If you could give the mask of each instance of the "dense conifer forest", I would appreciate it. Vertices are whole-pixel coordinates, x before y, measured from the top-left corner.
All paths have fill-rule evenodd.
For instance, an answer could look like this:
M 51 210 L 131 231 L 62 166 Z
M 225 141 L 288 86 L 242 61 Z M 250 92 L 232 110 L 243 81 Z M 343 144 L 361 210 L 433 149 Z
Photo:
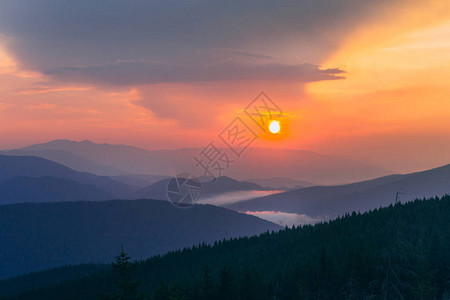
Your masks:
M 268 232 L 259 236 L 226 240 L 171 252 L 163 256 L 156 256 L 142 262 L 134 262 L 122 251 L 111 267 L 86 277 L 22 293 L 10 299 L 150 299 L 154 300 L 195 299 L 277 299 L 281 300 L 312 299 L 450 299 L 450 195 L 439 198 L 417 200 L 404 204 L 398 203 L 362 214 L 354 212 L 325 223 L 285 229 L 278 232 Z

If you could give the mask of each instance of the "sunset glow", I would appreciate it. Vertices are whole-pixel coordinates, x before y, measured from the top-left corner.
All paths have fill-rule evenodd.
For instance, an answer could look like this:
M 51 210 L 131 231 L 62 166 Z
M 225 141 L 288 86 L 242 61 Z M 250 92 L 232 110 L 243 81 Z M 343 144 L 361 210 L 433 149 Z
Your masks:
M 180 57 L 172 47 L 164 54 L 153 57 L 136 43 L 136 57 L 126 57 L 119 46 L 106 57 L 98 54 L 111 43 L 98 38 L 82 48 L 74 36 L 64 35 L 65 43 L 75 45 L 66 49 L 50 46 L 54 41 L 49 39 L 39 52 L 32 39 L 19 28 L 14 29 L 5 16 L 0 23 L 0 75 L 2 82 L 0 86 L 0 138 L 3 148 L 12 148 L 59 138 L 78 140 L 88 139 L 100 142 L 131 144 L 149 149 L 199 147 L 224 128 L 231 118 L 263 89 L 289 114 L 289 134 L 285 133 L 282 120 L 280 132 L 271 137 L 262 135 L 256 146 L 304 149 L 330 154 L 355 155 L 360 159 L 387 166 L 395 162 L 399 171 L 435 166 L 447 161 L 450 150 L 450 74 L 447 67 L 450 63 L 450 47 L 448 40 L 450 25 L 448 1 L 412 2 L 397 2 L 388 9 L 377 7 L 354 16 L 357 26 L 337 25 L 332 36 L 327 32 L 331 29 L 321 24 L 314 34 L 302 34 L 292 27 L 283 33 L 261 32 L 256 25 L 249 23 L 248 30 L 254 32 L 251 45 L 229 36 L 231 47 L 214 40 L 204 40 L 204 50 L 187 51 Z M 31 28 L 48 25 L 45 16 L 35 21 L 43 23 L 25 25 Z M 75 56 L 69 53 L 78 47 L 85 52 Z M 277 41 L 268 45 L 269 33 Z M 149 74 L 155 69 L 165 76 Z M 176 44 L 180 41 L 173 38 L 168 44 Z M 172 77 L 170 69 L 179 68 Z M 171 55 L 178 58 L 178 62 L 172 62 Z M 43 55 L 48 49 L 54 55 Z M 131 36 L 129 48 L 134 44 Z M 195 70 L 195 64 L 203 66 Z M 2 11 L 8 11 L 8 4 Z
M 280 132 L 280 125 L 279 121 L 273 120 L 275 121 L 271 121 L 269 125 L 269 129 L 271 133 L 276 134 Z
M 0 254 L 0 299 L 93 299 L 276 300 L 305 299 L 450 299 L 450 18 L 450 0 L 281 0 L 277 1 L 181 0 L 170 1 L 144 0 L 0 0 Z

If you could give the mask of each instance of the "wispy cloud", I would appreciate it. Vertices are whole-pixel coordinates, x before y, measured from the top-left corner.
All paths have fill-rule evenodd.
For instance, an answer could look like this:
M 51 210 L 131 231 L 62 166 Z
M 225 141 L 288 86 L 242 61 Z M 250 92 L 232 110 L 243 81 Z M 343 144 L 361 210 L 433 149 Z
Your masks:
M 80 82 L 88 82 L 100 84 L 119 85 L 134 85 L 168 83 L 188 83 L 217 81 L 250 80 L 288 81 L 305 82 L 342 79 L 344 71 L 337 68 L 327 69 L 320 69 L 320 66 L 309 64 L 292 65 L 274 64 L 251 64 L 229 63 L 198 65 L 179 65 L 162 63 L 148 62 L 140 61 L 142 62 L 119 62 L 111 64 L 105 64 L 97 66 L 77 67 L 65 67 L 46 71 L 46 74 L 56 77 L 60 80 Z
M 24 95 L 35 95 L 48 93 L 61 92 L 67 92 L 76 91 L 74 92 L 81 91 L 87 91 L 91 89 L 88 87 L 77 87 L 73 86 L 64 87 L 66 86 L 56 87 L 50 87 L 42 86 L 44 87 L 39 87 L 20 90 L 17 94 Z

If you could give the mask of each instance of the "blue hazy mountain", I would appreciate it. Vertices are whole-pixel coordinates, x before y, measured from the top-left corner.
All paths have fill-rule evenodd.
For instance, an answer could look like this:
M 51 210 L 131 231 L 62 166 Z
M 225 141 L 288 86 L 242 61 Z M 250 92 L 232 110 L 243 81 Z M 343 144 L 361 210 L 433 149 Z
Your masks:
M 114 198 L 121 197 L 129 193 L 133 188 L 123 183 L 113 180 L 106 176 L 100 176 L 84 172 L 75 171 L 65 166 L 52 161 L 37 157 L 27 156 L 10 156 L 0 155 L 0 183 L 14 178 L 21 177 L 23 178 L 13 181 L 15 190 L 19 190 L 21 185 L 25 189 L 33 188 L 34 190 L 23 191 L 23 193 L 36 193 L 35 201 L 38 202 L 46 201 L 36 196 L 39 195 L 45 195 L 47 189 L 56 192 L 57 186 L 49 187 L 53 184 L 57 185 L 63 181 L 57 182 L 55 179 L 64 180 L 65 185 L 74 187 L 74 182 L 79 184 L 78 187 L 87 192 L 90 189 L 95 194 L 101 197 L 95 200 L 102 200 L 107 195 Z M 35 178 L 44 177 L 52 177 L 53 179 L 41 179 L 42 185 L 38 184 L 36 180 L 25 179 L 22 177 L 31 177 Z M 9 199 L 2 198 L 0 202 L 4 203 L 8 202 L 15 203 L 15 199 Z M 96 187 L 97 189 L 90 188 L 84 185 Z M 9 189 L 4 189 L 5 192 Z M 59 190 L 64 193 L 62 189 Z
M 165 177 L 157 175 L 124 175 L 109 177 L 96 175 L 85 172 L 78 172 L 55 162 L 37 157 L 27 156 L 8 156 L 0 155 L 0 204 L 31 202 L 83 201 L 117 199 L 150 199 L 167 200 L 167 185 L 170 178 L 163 179 L 142 188 L 137 186 Z M 207 197 L 230 192 L 258 190 L 264 189 L 255 183 L 238 181 L 228 177 L 222 176 L 214 181 L 210 180 L 203 182 L 203 196 Z
M 316 186 L 317 184 L 310 182 L 302 180 L 297 180 L 289 178 L 283 177 L 271 177 L 269 178 L 255 178 L 247 179 L 248 182 L 252 182 L 262 186 L 267 189 L 287 190 L 303 188 L 307 187 Z
M 108 176 L 114 180 L 119 181 L 128 185 L 138 188 L 143 188 L 148 186 L 161 180 L 169 178 L 169 176 L 163 175 L 159 175 L 139 174 L 123 174 L 125 175 L 120 175 Z
M 319 184 L 332 184 L 345 183 L 374 178 L 389 174 L 388 171 L 376 166 L 342 157 L 317 154 L 313 152 L 304 150 L 250 147 L 243 154 L 241 158 L 231 157 L 234 161 L 224 175 L 241 180 L 257 177 L 263 178 L 284 177 L 312 182 Z M 28 153 L 35 151 L 66 151 L 102 166 L 106 166 L 132 174 L 154 174 L 170 176 L 183 172 L 189 172 L 199 177 L 204 171 L 195 166 L 193 157 L 198 156 L 203 148 L 188 148 L 173 150 L 147 150 L 131 146 L 123 145 L 99 144 L 88 141 L 77 142 L 66 140 L 56 140 L 51 142 L 29 146 L 19 149 Z M 228 148 L 223 151 L 230 151 Z M 48 155 L 46 158 L 51 159 Z
M 110 176 L 121 174 L 126 174 L 126 172 L 110 166 L 100 164 L 93 161 L 85 157 L 80 156 L 67 150 L 51 149 L 34 150 L 16 149 L 17 150 L 12 150 L 0 152 L 0 154 L 4 155 L 23 156 L 34 156 L 39 157 L 53 161 L 59 163 L 79 172 L 85 172 L 92 173 L 97 175 Z
M 229 177 L 225 176 L 221 176 L 214 180 L 208 179 L 202 182 L 202 198 L 231 192 L 244 191 L 264 190 L 264 188 L 257 184 L 250 182 L 242 181 L 238 181 Z M 134 191 L 129 194 L 126 198 L 131 199 L 138 199 L 149 198 L 161 200 L 167 200 L 167 188 L 170 178 L 168 179 L 164 179 L 157 182 L 148 186 Z
M 4 278 L 63 265 L 96 262 L 109 262 L 116 254 L 123 243 L 134 258 L 139 259 L 204 242 L 208 243 L 225 238 L 254 235 L 269 230 L 276 230 L 281 228 L 274 224 L 255 217 L 238 213 L 234 211 L 209 205 L 196 205 L 188 209 L 180 209 L 165 201 L 149 200 L 111 200 L 113 201 L 88 202 L 29 203 L 0 206 L 0 252 L 2 254 L 0 262 L 0 278 Z
M 450 164 L 442 167 L 420 172 L 402 175 L 391 175 L 372 180 L 364 181 L 346 185 L 328 186 L 316 186 L 294 190 L 226 205 L 226 207 L 240 211 L 277 211 L 303 214 L 315 218 L 329 219 L 350 211 L 365 211 L 395 202 L 397 192 L 400 201 L 408 201 L 419 198 L 439 196 L 450 193 Z
M 0 182 L 0 204 L 31 202 L 46 202 L 69 201 L 76 201 L 85 200 L 83 201 L 106 200 L 111 199 L 114 197 L 109 193 L 100 188 L 93 185 L 79 183 L 75 181 L 66 179 L 50 177 L 15 177 L 10 179 Z

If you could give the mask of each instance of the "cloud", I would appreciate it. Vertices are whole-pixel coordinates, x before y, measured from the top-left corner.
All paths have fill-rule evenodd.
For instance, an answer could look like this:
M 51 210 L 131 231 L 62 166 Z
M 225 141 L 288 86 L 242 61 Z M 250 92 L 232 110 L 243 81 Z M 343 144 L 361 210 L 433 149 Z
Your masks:
M 220 49 L 215 49 L 211 51 L 199 51 L 199 53 L 203 53 L 220 60 L 236 61 L 245 60 L 246 63 L 250 60 L 265 61 L 270 61 L 274 59 L 274 57 L 267 55 L 256 53 L 245 51 L 229 48 L 218 48 Z
M 156 1 L 90 0 L 67 1 L 45 0 L 2 0 L 0 4 L 0 34 L 5 51 L 10 54 L 18 70 L 34 71 L 44 77 L 45 85 L 53 87 L 42 91 L 46 93 L 78 86 L 117 92 L 137 89 L 141 99 L 131 102 L 136 108 L 150 110 L 157 121 L 170 119 L 181 125 L 211 128 L 220 117 L 237 108 L 229 105 L 248 101 L 262 89 L 269 92 L 293 90 L 296 101 L 302 97 L 302 88 L 307 82 L 344 79 L 344 71 L 339 68 L 320 68 L 321 64 L 327 56 L 334 52 L 348 33 L 370 18 L 379 18 L 381 8 L 387 3 L 392 4 L 403 0 L 340 0 L 301 0 L 297 1 L 285 0 L 278 1 L 260 0 L 237 1 L 207 0 Z M 73 101 L 79 106 L 83 99 L 74 97 Z M 40 93 L 25 87 L 28 93 Z
M 308 81 L 334 79 L 339 69 L 320 70 L 317 66 L 326 55 L 335 49 L 343 35 L 371 14 L 376 14 L 384 1 L 333 0 L 272 1 L 257 0 L 241 1 L 200 0 L 192 1 L 133 1 L 111 0 L 106 2 L 98 0 L 60 1 L 44 0 L 0 1 L 0 33 L 9 37 L 6 45 L 22 67 L 53 75 L 54 79 L 63 78 L 69 80 L 91 80 L 95 83 L 134 84 L 161 82 L 192 82 L 210 80 L 254 79 L 269 78 Z
M 143 61 L 133 61 L 129 62 L 116 62 L 118 63 L 81 67 L 67 67 L 46 71 L 46 74 L 56 77 L 61 80 L 80 82 L 87 82 L 96 83 L 102 85 L 137 85 L 167 83 L 192 83 L 217 81 L 252 80 L 290 81 L 303 82 L 342 79 L 343 70 L 337 69 L 325 69 L 321 70 L 318 66 L 310 64 L 291 65 L 273 64 L 251 64 L 227 63 L 200 65 L 180 65 Z

